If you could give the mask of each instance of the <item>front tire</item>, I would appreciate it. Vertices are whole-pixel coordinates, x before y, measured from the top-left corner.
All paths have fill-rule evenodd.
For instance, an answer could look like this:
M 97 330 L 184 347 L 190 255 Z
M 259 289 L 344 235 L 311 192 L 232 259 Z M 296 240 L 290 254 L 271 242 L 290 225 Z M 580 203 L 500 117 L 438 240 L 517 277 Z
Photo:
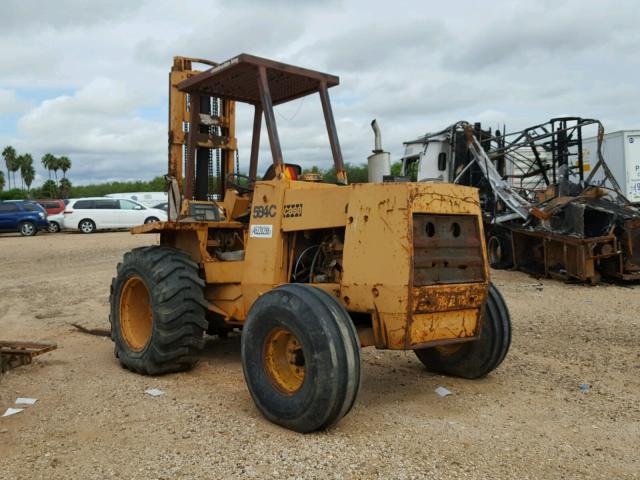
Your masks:
M 19 230 L 22 236 L 26 236 L 27 237 L 33 236 L 37 234 L 37 228 L 35 224 L 33 222 L 29 221 L 25 221 L 19 224 Z
M 49 222 L 48 231 L 50 233 L 58 233 L 60 230 L 60 225 L 56 222 Z
M 360 353 L 358 337 L 351 319 L 342 305 L 332 296 L 318 288 L 299 284 L 286 284 L 263 294 L 252 306 L 244 326 L 242 336 L 242 362 L 245 379 L 251 395 L 261 413 L 272 422 L 298 432 L 309 432 L 328 428 L 349 412 L 358 394 L 360 383 Z
M 145 219 L 144 224 L 156 223 L 159 222 L 159 219 L 155 217 L 148 217 L 150 218 Z
M 110 314 L 111 336 L 115 344 L 115 354 L 123 366 L 138 373 L 155 375 L 186 370 L 196 364 L 197 354 L 203 345 L 203 333 L 207 326 L 205 315 L 206 302 L 203 294 L 204 283 L 198 274 L 198 265 L 185 253 L 169 247 L 152 246 L 133 249 L 124 255 L 123 263 L 118 264 L 116 277 L 112 280 L 110 300 L 111 310 Z
M 508 309 L 501 294 L 494 285 L 490 284 L 480 336 L 478 340 L 457 344 L 415 350 L 416 355 L 429 371 L 471 379 L 479 378 L 486 375 L 499 366 L 507 354 L 511 341 L 511 322 Z

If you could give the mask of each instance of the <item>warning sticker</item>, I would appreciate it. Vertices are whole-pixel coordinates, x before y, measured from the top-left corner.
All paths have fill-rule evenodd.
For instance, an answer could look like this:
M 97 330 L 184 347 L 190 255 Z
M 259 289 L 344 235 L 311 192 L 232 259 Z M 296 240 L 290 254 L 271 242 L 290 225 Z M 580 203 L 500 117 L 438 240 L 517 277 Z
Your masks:
M 273 225 L 252 225 L 250 229 L 250 237 L 261 238 L 272 238 L 273 230 Z

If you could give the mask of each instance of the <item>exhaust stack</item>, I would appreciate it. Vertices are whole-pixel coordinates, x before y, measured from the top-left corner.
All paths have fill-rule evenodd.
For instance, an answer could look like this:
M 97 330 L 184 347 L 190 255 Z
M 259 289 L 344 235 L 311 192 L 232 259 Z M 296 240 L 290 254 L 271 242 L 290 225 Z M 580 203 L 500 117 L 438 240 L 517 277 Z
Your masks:
M 390 153 L 383 151 L 381 143 L 381 133 L 376 118 L 370 123 L 375 135 L 375 145 L 371 155 L 368 158 L 368 182 L 373 183 L 380 183 L 384 181 L 384 175 L 390 175 Z

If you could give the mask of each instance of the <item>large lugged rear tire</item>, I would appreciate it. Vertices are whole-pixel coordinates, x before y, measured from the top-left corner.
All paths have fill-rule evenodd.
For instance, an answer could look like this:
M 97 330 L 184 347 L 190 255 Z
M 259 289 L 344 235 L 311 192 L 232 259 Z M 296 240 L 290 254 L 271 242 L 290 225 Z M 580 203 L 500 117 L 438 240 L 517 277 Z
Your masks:
M 300 432 L 309 432 L 327 428 L 347 414 L 355 402 L 360 387 L 360 350 L 356 330 L 346 310 L 334 297 L 315 287 L 298 284 L 288 284 L 267 292 L 256 301 L 249 312 L 242 334 L 242 361 L 244 374 L 248 388 L 258 408 L 267 419 L 281 426 Z
M 429 371 L 471 379 L 484 376 L 497 368 L 504 359 L 508 351 L 511 341 L 511 322 L 509 312 L 502 296 L 497 288 L 491 283 L 489 291 L 479 340 L 449 346 L 428 348 L 415 350 L 416 355 Z
M 138 373 L 153 375 L 175 372 L 189 369 L 195 364 L 198 351 L 203 347 L 203 333 L 207 326 L 205 315 L 206 302 L 203 294 L 204 283 L 198 274 L 198 266 L 187 254 L 172 248 L 160 246 L 149 246 L 135 249 L 125 254 L 122 263 L 118 264 L 116 277 L 112 280 L 110 300 L 111 310 L 110 314 L 111 336 L 115 344 L 115 354 L 123 366 Z

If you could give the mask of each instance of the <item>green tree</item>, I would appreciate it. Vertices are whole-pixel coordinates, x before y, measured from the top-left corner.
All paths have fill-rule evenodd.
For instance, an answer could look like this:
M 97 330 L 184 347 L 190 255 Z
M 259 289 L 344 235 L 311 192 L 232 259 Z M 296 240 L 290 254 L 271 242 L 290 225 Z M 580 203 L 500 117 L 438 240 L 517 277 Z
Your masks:
M 53 170 L 56 182 L 57 182 L 57 172 L 60 168 L 60 158 L 58 157 L 53 157 L 53 159 L 51 165 L 51 169 Z
M 3 158 L 4 158 L 7 170 L 8 188 L 11 189 L 11 172 L 14 172 L 14 166 L 16 162 L 16 151 L 12 146 L 8 146 L 4 148 L 2 154 Z M 15 181 L 14 186 L 15 188 Z
M 4 190 L 5 182 L 4 172 L 0 171 L 0 191 Z
M 63 177 L 60 181 L 60 196 L 63 198 L 68 198 L 72 188 L 72 185 L 69 179 L 65 177 Z
M 42 196 L 48 198 L 57 198 L 59 189 L 54 180 L 50 179 L 45 181 L 41 187 Z
M 23 190 L 26 183 L 27 177 L 29 177 L 32 170 L 34 172 L 31 181 L 33 181 L 33 176 L 35 176 L 35 171 L 33 167 L 33 159 L 31 154 L 23 154 L 18 157 L 19 161 L 20 174 L 22 182 Z
M 17 186 L 16 180 L 15 173 L 19 171 L 20 167 L 20 156 L 17 156 L 13 161 L 11 166 L 12 178 L 12 182 L 13 188 L 14 190 L 18 189 Z
M 71 167 L 71 160 L 66 156 L 62 156 L 58 158 L 58 167 L 62 170 L 63 174 L 63 178 L 66 178 L 66 173 Z
M 12 190 L 0 191 L 0 201 L 11 200 L 21 200 L 26 199 L 26 192 L 19 189 L 10 189 Z
M 23 167 L 21 169 L 21 175 L 27 187 L 27 191 L 29 195 L 31 189 L 31 185 L 35 177 L 35 170 L 32 163 L 28 163 Z
M 349 163 L 345 163 L 345 170 L 349 183 L 364 183 L 368 182 L 368 168 L 366 164 L 362 164 L 358 166 L 355 166 Z M 335 167 L 333 167 L 323 172 L 324 181 L 328 183 L 335 183 L 337 179 L 335 171 Z
M 21 187 L 24 191 L 24 174 L 28 166 L 32 164 L 32 158 L 30 154 L 22 154 L 17 157 L 17 166 L 16 171 L 20 170 L 19 171 L 21 180 Z
M 52 167 L 55 162 L 55 156 L 50 153 L 46 153 L 42 158 L 41 161 L 42 165 L 48 170 L 48 174 L 50 180 L 51 178 L 51 173 Z

